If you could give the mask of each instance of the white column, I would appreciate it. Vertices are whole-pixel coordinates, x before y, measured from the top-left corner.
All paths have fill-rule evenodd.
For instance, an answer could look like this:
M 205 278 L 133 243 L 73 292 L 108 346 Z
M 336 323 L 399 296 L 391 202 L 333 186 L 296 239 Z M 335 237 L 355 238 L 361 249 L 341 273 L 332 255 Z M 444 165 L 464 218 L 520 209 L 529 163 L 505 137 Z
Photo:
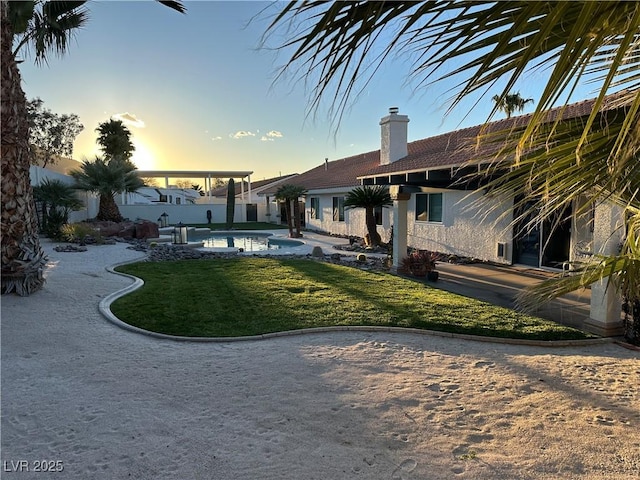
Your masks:
M 608 286 L 608 277 L 591 285 L 590 318 L 585 321 L 585 328 L 599 335 L 606 336 L 613 336 L 620 335 L 623 330 L 621 322 L 621 299 L 613 284 Z M 593 241 L 593 252 L 605 255 L 616 255 L 622 238 L 623 230 L 622 209 L 611 204 L 598 205 L 595 211 Z
M 248 203 L 253 203 L 252 200 L 251 181 L 250 175 L 247 176 L 248 182 Z
M 399 191 L 399 187 L 392 186 L 390 192 L 393 202 L 393 263 L 392 268 L 395 272 L 401 264 L 403 258 L 407 257 L 407 221 L 408 201 L 410 198 L 410 193 L 403 193 Z

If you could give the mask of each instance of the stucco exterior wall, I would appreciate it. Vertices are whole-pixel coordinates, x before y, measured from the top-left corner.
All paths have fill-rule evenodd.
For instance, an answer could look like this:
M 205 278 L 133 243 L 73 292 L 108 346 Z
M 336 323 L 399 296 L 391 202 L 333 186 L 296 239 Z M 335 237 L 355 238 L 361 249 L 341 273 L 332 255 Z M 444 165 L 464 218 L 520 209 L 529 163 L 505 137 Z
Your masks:
M 469 207 L 479 195 L 463 191 L 443 190 L 434 190 L 425 193 L 443 193 L 443 217 L 441 223 L 416 221 L 415 217 L 416 201 L 416 194 L 412 195 L 408 205 L 408 219 L 407 223 L 409 247 L 475 258 L 499 263 L 510 264 L 512 260 L 512 244 L 513 236 L 508 224 L 512 221 L 511 203 L 499 204 L 492 212 L 486 213 L 484 208 L 477 207 L 473 209 Z M 506 254 L 504 258 L 498 257 L 498 242 L 506 243 Z M 505 219 L 499 219 L 500 215 L 506 213 Z
M 345 221 L 333 221 L 333 197 L 346 196 L 347 191 L 340 192 L 321 194 L 307 194 L 305 201 L 305 214 L 306 228 L 310 230 L 320 231 L 337 235 L 363 237 L 367 234 L 365 219 L 365 210 L 360 208 L 356 209 L 345 209 Z M 382 217 L 383 221 L 382 225 L 378 225 L 378 232 L 381 236 L 383 242 L 389 242 L 390 236 L 391 216 L 392 212 L 391 208 L 384 208 Z M 320 210 L 319 219 L 311 219 L 311 198 L 319 198 Z

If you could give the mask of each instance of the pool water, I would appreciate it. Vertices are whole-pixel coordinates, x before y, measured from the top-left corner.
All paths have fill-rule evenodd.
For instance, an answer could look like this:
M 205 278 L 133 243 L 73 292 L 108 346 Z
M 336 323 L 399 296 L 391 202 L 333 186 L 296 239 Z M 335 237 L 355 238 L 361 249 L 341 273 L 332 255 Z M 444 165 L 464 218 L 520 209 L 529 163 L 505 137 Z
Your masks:
M 251 252 L 273 250 L 296 247 L 304 244 L 301 241 L 278 238 L 274 238 L 269 234 L 242 233 L 238 232 L 234 233 L 213 233 L 209 235 L 205 234 L 204 236 L 199 235 L 195 240 L 204 242 L 203 248 L 235 248 L 242 249 L 246 252 Z

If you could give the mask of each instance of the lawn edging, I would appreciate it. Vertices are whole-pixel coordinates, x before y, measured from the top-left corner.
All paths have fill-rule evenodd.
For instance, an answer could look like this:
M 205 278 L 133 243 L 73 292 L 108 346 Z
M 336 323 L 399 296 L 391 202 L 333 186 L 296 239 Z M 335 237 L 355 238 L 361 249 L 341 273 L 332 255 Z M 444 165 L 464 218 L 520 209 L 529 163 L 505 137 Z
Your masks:
M 547 341 L 484 336 L 402 327 L 366 326 L 339 326 L 310 328 L 238 337 L 197 337 L 170 335 L 146 330 L 127 323 L 118 318 L 110 309 L 111 304 L 116 300 L 144 286 L 144 281 L 136 276 L 116 271 L 116 267 L 139 262 L 140 258 L 114 264 L 106 267 L 107 272 L 131 279 L 133 283 L 126 287 L 110 294 L 99 302 L 99 312 L 110 322 L 123 329 L 153 338 L 183 342 L 212 343 L 218 343 L 265 340 L 283 337 L 321 333 L 344 332 L 371 332 L 408 333 L 490 343 L 559 348 L 557 347 L 587 346 L 610 343 L 614 343 L 615 338 L 600 338 L 576 340 L 551 340 Z

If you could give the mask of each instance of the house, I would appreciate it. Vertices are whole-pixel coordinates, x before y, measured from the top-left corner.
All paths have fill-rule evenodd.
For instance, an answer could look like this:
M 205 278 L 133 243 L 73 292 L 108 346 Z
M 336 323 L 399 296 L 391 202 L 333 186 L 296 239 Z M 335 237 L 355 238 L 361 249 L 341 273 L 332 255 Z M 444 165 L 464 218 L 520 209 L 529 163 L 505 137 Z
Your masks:
M 169 187 L 171 188 L 141 187 L 134 192 L 124 193 L 115 197 L 117 205 L 139 205 L 162 204 L 179 205 L 196 204 L 202 195 L 196 190 L 187 188 Z
M 307 191 L 302 203 L 303 223 L 307 229 L 340 235 L 351 236 L 363 236 L 366 229 L 364 209 L 345 209 L 344 204 L 345 197 L 349 191 L 360 185 L 359 175 L 374 168 L 379 164 L 379 152 L 369 152 L 338 160 L 332 161 L 326 160 L 320 165 L 285 182 L 304 187 Z M 378 211 L 376 217 L 383 240 L 388 240 L 391 226 L 391 212 L 389 208 L 384 211 Z M 277 190 L 277 185 L 263 191 L 261 195 L 273 198 Z M 281 203 L 278 210 L 280 218 L 280 223 L 286 223 L 284 207 Z
M 305 187 L 308 191 L 305 197 L 305 216 L 307 228 L 334 234 L 362 236 L 365 232 L 364 212 L 360 209 L 344 212 L 344 196 L 358 185 L 384 185 L 389 187 L 394 201 L 393 209 L 381 211 L 378 216 L 382 238 L 386 241 L 393 225 L 393 260 L 396 267 L 410 248 L 423 249 L 507 265 L 523 265 L 560 271 L 567 268 L 569 263 L 596 252 L 613 253 L 619 242 L 622 223 L 620 212 L 610 204 L 594 205 L 589 216 L 575 214 L 575 207 L 565 211 L 560 222 L 553 228 L 549 221 L 522 232 L 521 228 L 511 226 L 513 219 L 513 200 L 488 200 L 494 203 L 493 208 L 474 206 L 478 197 L 484 195 L 477 182 L 467 183 L 460 181 L 477 168 L 473 163 L 477 136 L 483 127 L 491 131 L 500 131 L 527 124 L 529 114 L 467 128 L 411 142 L 407 142 L 409 117 L 399 114 L 398 108 L 391 108 L 388 115 L 381 119 L 381 149 L 325 163 L 296 177 L 291 183 Z M 602 285 L 593 285 L 590 328 L 598 334 L 618 334 L 620 327 L 620 303 L 612 289 L 606 289 L 606 282 Z M 586 100 L 550 112 L 548 120 L 587 117 L 591 112 L 594 100 Z

